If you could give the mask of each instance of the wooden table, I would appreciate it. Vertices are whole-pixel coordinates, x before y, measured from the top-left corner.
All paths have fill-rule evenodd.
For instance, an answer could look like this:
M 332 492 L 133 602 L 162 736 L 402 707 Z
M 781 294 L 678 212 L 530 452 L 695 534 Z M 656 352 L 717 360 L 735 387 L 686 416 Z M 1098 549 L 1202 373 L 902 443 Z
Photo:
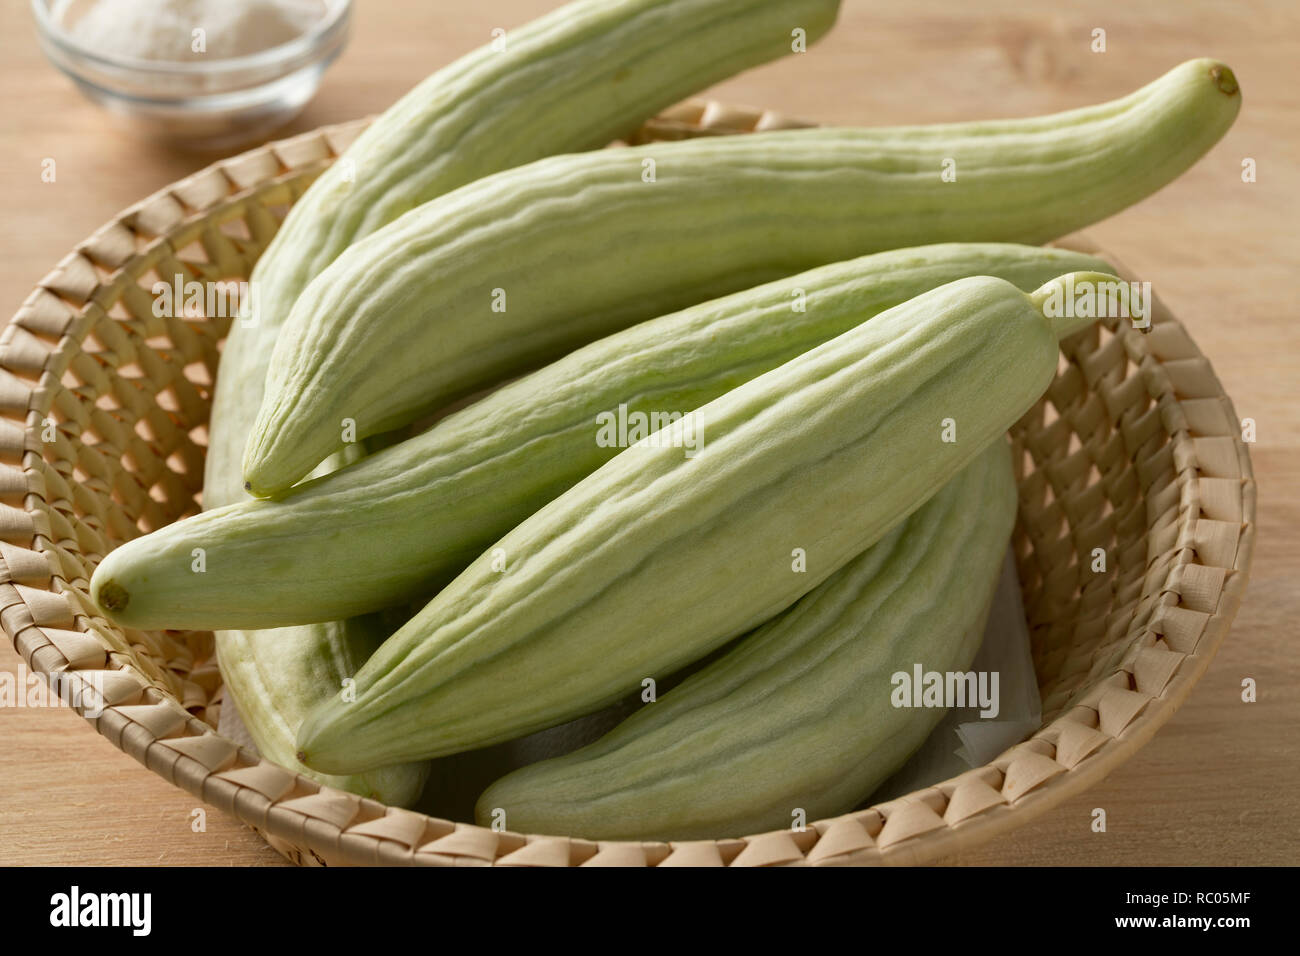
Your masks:
M 1289 1 L 1224 3 L 1207 0 L 1049 4 L 1001 0 L 892 3 L 846 0 L 839 27 L 821 46 L 719 85 L 711 95 L 828 123 L 897 124 L 1027 115 L 1088 104 L 1123 94 L 1189 56 L 1212 55 L 1231 63 L 1244 89 L 1244 111 L 1229 136 L 1190 172 L 1160 194 L 1088 231 L 1151 281 L 1209 355 L 1241 416 L 1256 419 L 1259 438 L 1251 450 L 1259 487 L 1259 532 L 1252 584 L 1226 644 L 1182 711 L 1134 758 L 1095 788 L 998 841 L 953 857 L 953 864 L 1295 864 L 1300 788 L 1300 660 L 1293 647 L 1300 610 L 1300 501 L 1296 393 L 1299 256 L 1300 106 L 1300 10 Z M 209 807 L 203 832 L 193 832 L 197 800 L 146 771 L 63 708 L 7 708 L 0 718 L 0 863 L 275 864 L 281 859 L 247 828 Z M 58 259 L 119 209 L 212 160 L 145 146 L 120 133 L 42 58 L 24 0 L 5 0 L 0 11 L 0 70 L 6 92 L 4 128 L 0 129 L 0 192 L 6 217 L 0 261 L 0 311 L 8 315 Z M 513 27 L 556 5 L 556 0 L 487 0 L 459 5 L 369 0 L 358 4 L 351 43 L 292 132 L 380 111 L 423 76 L 489 38 L 492 27 Z M 1248 675 L 1259 681 L 1258 703 L 1242 703 L 1239 684 Z M 1107 809 L 1108 833 L 1090 832 L 1092 808 Z M 1242 183 L 1242 158 L 1257 160 L 1258 182 Z M 0 668 L 16 670 L 21 662 L 4 640 Z M 57 160 L 57 182 L 41 182 L 42 159 Z M 1089 50 L 1094 28 L 1106 30 L 1107 52 Z

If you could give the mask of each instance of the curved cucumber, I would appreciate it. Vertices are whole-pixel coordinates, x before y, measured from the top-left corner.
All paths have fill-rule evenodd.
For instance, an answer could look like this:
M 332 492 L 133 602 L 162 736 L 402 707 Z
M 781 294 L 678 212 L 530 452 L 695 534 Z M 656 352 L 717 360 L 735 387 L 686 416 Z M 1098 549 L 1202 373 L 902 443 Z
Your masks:
M 425 432 L 341 471 L 295 487 L 278 500 L 248 500 L 166 526 L 109 554 L 92 578 L 91 593 L 118 624 L 140 628 L 200 628 L 297 624 L 367 612 L 437 590 L 499 537 L 618 453 L 617 423 L 687 412 L 885 310 L 952 280 L 974 275 L 998 276 L 1028 291 L 1065 272 L 1108 269 L 1105 263 L 1082 253 L 1009 244 L 948 244 L 885 252 L 821 268 L 640 324 L 585 347 L 450 416 Z M 192 554 L 199 547 L 207 554 L 204 574 L 194 574 Z
M 383 640 L 382 623 L 368 618 L 354 618 L 347 621 L 258 631 L 223 631 L 216 645 L 218 661 L 227 690 L 232 696 L 244 724 L 263 758 L 311 777 L 324 784 L 397 806 L 408 806 L 419 797 L 431 766 L 425 761 L 396 764 L 353 776 L 324 775 L 298 762 L 295 755 L 295 735 L 308 710 L 340 687 L 343 679 L 352 676 Z
M 324 772 L 355 772 L 385 763 L 444 754 L 506 740 L 593 710 L 651 677 L 666 675 L 775 615 L 814 588 L 928 499 L 1031 406 L 1054 377 L 1059 352 L 1056 333 L 1035 303 L 1050 300 L 1041 289 L 1029 296 L 1001 279 L 978 277 L 955 281 L 906 302 L 727 393 L 621 453 L 515 528 L 469 567 L 378 650 L 356 676 L 355 702 L 333 698 L 312 711 L 299 732 L 299 759 Z
M 572 753 L 518 769 L 492 784 L 479 798 L 476 816 L 488 826 L 502 809 L 510 830 L 598 839 L 682 840 L 744 834 L 788 827 L 796 810 L 815 820 L 850 811 L 905 762 L 944 715 L 944 708 L 897 708 L 892 704 L 893 674 L 912 675 L 914 664 L 939 673 L 966 671 L 977 652 L 1016 512 L 1016 487 L 1007 443 L 996 441 L 910 517 L 779 616 L 759 627 L 721 658 L 637 712 L 599 740 Z
M 280 493 L 341 445 L 345 420 L 362 436 L 395 427 L 436 406 L 633 323 L 783 275 L 874 251 L 940 241 L 1013 241 L 1037 244 L 1103 218 L 1148 195 L 1189 167 L 1229 129 L 1241 101 L 1232 72 L 1212 60 L 1193 60 L 1121 100 L 1040 118 L 892 129 L 813 129 L 703 139 L 556 157 L 486 178 L 420 207 L 349 249 L 303 291 L 277 344 L 264 402 L 244 455 L 243 474 L 254 495 Z
M 303 289 L 349 246 L 420 205 L 479 178 L 545 157 L 603 146 L 678 100 L 729 76 L 792 52 L 792 29 L 803 29 L 810 43 L 834 26 L 840 0 L 577 0 L 507 34 L 503 50 L 486 45 L 433 74 L 376 119 L 348 149 L 343 160 L 329 167 L 294 205 L 252 273 L 257 305 L 256 325 L 233 324 L 225 349 L 214 405 L 214 426 L 206 473 L 208 483 L 223 489 L 221 504 L 243 495 L 240 463 L 248 430 L 260 405 L 274 341 Z M 238 376 L 225 375 L 226 368 L 243 369 Z

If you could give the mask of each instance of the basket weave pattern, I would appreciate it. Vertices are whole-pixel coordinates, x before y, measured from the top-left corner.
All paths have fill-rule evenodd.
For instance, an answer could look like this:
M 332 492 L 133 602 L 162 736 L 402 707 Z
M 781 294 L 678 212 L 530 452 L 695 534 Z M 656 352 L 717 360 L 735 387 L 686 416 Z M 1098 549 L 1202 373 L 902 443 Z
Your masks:
M 1047 394 L 1011 432 L 1019 470 L 1020 510 L 1014 542 L 1043 702 L 1044 726 L 985 767 L 905 797 L 792 831 L 687 843 L 602 842 L 495 831 L 394 808 L 327 788 L 265 761 L 215 732 L 222 695 L 210 633 L 126 631 L 107 622 L 88 599 L 88 579 L 98 561 L 119 543 L 199 510 L 207 415 L 227 318 L 154 316 L 152 286 L 179 274 L 201 282 L 246 278 L 292 202 L 364 127 L 356 122 L 274 143 L 210 167 L 131 208 L 76 248 L 41 282 L 0 337 L 0 623 L 32 670 L 81 682 L 83 713 L 101 685 L 104 709 L 90 721 L 108 740 L 166 779 L 256 828 L 280 852 L 299 863 L 566 866 L 922 863 L 1025 822 L 1100 779 L 1152 736 L 1187 695 L 1222 641 L 1244 590 L 1254 538 L 1255 486 L 1235 412 L 1210 367 L 1180 323 L 1157 301 L 1149 335 L 1113 319 L 1063 342 L 1060 372 Z M 800 125 L 773 114 L 692 101 L 663 114 L 630 138 L 631 143 Z M 1106 571 L 1093 571 L 1094 548 L 1106 549 Z

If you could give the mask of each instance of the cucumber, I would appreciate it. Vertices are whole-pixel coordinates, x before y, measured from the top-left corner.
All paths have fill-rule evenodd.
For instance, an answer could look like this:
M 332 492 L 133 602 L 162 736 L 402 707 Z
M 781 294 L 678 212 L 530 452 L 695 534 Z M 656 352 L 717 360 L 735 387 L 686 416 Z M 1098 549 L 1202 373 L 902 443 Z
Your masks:
M 1053 380 L 1059 354 L 1056 331 L 1040 308 L 1062 284 L 1111 278 L 1070 274 L 1028 295 L 1001 278 L 965 278 L 918 296 L 736 388 L 621 453 L 505 535 L 387 641 L 356 675 L 354 701 L 334 696 L 314 709 L 299 729 L 299 760 L 321 772 L 357 772 L 396 761 L 434 757 L 510 739 L 599 708 L 649 677 L 663 677 L 773 616 L 810 591 L 927 500 L 1026 411 Z
M 328 168 L 294 206 L 254 271 L 260 322 L 279 327 L 305 286 L 349 246 L 421 204 L 486 175 L 557 154 L 598 148 L 631 132 L 662 109 L 725 78 L 792 53 L 792 30 L 803 29 L 809 43 L 821 38 L 835 23 L 840 0 L 577 0 L 506 34 L 503 50 L 487 44 L 431 75 L 375 120 L 347 150 L 345 160 Z M 242 329 L 231 332 L 234 345 L 244 337 Z M 249 337 L 258 353 L 263 335 Z M 264 374 L 268 355 L 259 359 Z
M 409 210 L 484 176 L 549 156 L 603 146 L 679 99 L 733 74 L 791 53 L 791 29 L 804 28 L 811 42 L 833 27 L 840 0 L 578 0 L 508 34 L 504 51 L 484 46 L 430 76 L 377 118 L 347 151 L 343 160 L 329 167 L 294 205 L 252 273 L 257 309 L 255 323 L 234 322 L 225 349 L 214 404 L 214 425 L 205 474 L 214 504 L 225 504 L 244 496 L 240 465 L 248 433 L 261 403 L 274 343 L 303 289 L 353 243 L 391 223 Z M 227 368 L 244 370 L 227 376 Z
M 1039 118 L 891 129 L 812 129 L 709 138 L 546 159 L 478 181 L 420 207 L 348 249 L 303 291 L 276 346 L 265 397 L 245 453 L 242 471 L 250 492 L 261 497 L 284 491 L 339 447 L 352 427 L 362 436 L 399 426 L 438 406 L 633 323 L 797 271 L 883 249 L 943 241 L 1044 242 L 1118 211 L 1175 178 L 1218 140 L 1234 120 L 1241 100 L 1232 72 L 1213 60 L 1192 60 L 1119 101 Z M 955 161 L 956 181 L 943 181 L 949 160 Z
M 172 524 L 110 553 L 92 578 L 91 592 L 114 622 L 136 628 L 269 627 L 348 617 L 430 593 L 453 577 L 495 540 L 619 452 L 617 446 L 597 444 L 598 422 L 626 407 L 627 416 L 685 412 L 916 295 L 958 278 L 991 274 L 1029 291 L 1065 272 L 1108 269 L 1103 262 L 1081 253 L 1008 244 L 950 244 L 891 251 L 824 267 L 653 320 L 594 343 L 468 407 L 421 434 L 348 468 L 293 488 L 279 500 L 249 500 Z M 192 554 L 197 547 L 206 553 L 206 571 L 194 574 Z
M 912 675 L 914 664 L 941 673 L 965 671 L 976 656 L 1016 512 L 1016 486 L 1007 442 L 996 441 L 910 517 L 779 616 L 759 627 L 715 662 L 639 710 L 599 740 L 569 754 L 520 768 L 490 785 L 479 799 L 475 815 L 484 826 L 502 818 L 510 830 L 594 839 L 672 840 L 709 839 L 789 827 L 799 809 L 809 821 L 851 811 L 907 760 L 942 718 L 945 708 L 893 707 L 893 674 Z
M 408 806 L 419 798 L 430 769 L 428 761 L 397 764 L 350 776 L 321 774 L 296 761 L 294 741 L 297 730 L 310 707 L 341 687 L 342 679 L 353 676 L 386 635 L 382 622 L 371 617 L 361 617 L 342 622 L 256 631 L 222 631 L 216 645 L 217 659 L 227 691 L 233 698 L 243 722 L 263 758 L 313 778 L 324 785 L 370 797 L 389 805 Z

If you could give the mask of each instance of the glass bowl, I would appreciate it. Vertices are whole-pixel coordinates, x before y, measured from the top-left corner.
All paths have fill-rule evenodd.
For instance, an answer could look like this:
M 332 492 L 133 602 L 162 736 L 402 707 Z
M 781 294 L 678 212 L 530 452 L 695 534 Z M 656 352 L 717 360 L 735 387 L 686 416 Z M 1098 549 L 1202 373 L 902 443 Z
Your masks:
M 352 0 L 321 0 L 322 16 L 307 32 L 271 48 L 237 57 L 182 61 L 153 61 L 114 55 L 111 50 L 91 49 L 63 25 L 63 17 L 81 12 L 90 0 L 31 0 L 43 51 L 54 65 L 71 78 L 84 95 L 140 134 L 183 147 L 204 150 L 225 149 L 259 140 L 296 116 L 316 93 L 325 70 L 346 45 Z

